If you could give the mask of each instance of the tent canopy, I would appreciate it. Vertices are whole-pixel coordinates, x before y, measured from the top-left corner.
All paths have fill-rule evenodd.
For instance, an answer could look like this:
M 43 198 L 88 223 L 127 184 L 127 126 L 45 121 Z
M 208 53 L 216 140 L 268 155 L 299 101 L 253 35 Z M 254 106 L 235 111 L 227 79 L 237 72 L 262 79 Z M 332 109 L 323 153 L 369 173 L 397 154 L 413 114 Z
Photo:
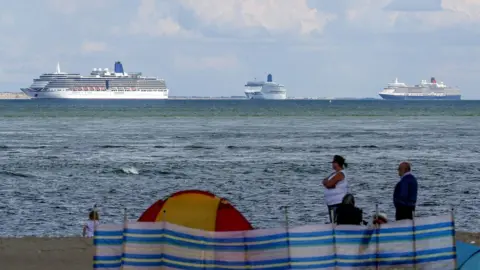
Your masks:
M 226 199 L 218 197 L 211 193 L 206 191 L 196 190 L 186 190 L 172 194 L 163 200 L 159 200 L 150 206 L 140 217 L 137 221 L 144 222 L 155 222 L 166 221 L 170 223 L 179 225 L 191 228 L 209 231 L 235 231 L 252 230 L 253 228 L 246 218 L 232 205 Z
M 457 263 L 458 269 L 465 270 L 476 270 L 480 269 L 480 247 L 462 242 L 457 240 L 456 244 L 457 258 Z

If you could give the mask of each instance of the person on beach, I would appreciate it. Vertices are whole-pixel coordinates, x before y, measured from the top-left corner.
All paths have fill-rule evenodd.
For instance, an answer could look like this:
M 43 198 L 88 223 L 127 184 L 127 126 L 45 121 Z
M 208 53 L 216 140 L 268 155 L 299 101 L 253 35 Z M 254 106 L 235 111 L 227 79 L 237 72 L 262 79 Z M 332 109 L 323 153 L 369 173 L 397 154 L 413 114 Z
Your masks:
M 98 212 L 92 210 L 89 214 L 89 220 L 84 224 L 83 229 L 82 236 L 85 237 L 93 237 L 94 235 L 95 227 L 98 226 L 99 222 L 99 217 Z
M 324 187 L 324 193 L 326 204 L 327 204 L 330 221 L 331 223 L 335 222 L 331 219 L 336 216 L 336 211 L 337 207 L 341 204 L 343 199 L 348 191 L 348 184 L 346 174 L 344 170 L 348 165 L 343 157 L 338 155 L 334 155 L 332 163 L 332 168 L 334 172 L 324 179 L 322 183 Z
M 413 219 L 413 213 L 415 209 L 417 198 L 418 185 L 417 180 L 411 173 L 411 165 L 407 162 L 402 162 L 398 168 L 398 173 L 400 177 L 400 181 L 396 185 L 394 191 L 393 200 L 396 211 L 395 217 L 397 221 L 405 219 Z
M 363 224 L 363 211 L 355 206 L 355 200 L 353 194 L 346 194 L 343 199 L 341 204 L 336 209 L 335 223 L 339 225 L 359 225 Z

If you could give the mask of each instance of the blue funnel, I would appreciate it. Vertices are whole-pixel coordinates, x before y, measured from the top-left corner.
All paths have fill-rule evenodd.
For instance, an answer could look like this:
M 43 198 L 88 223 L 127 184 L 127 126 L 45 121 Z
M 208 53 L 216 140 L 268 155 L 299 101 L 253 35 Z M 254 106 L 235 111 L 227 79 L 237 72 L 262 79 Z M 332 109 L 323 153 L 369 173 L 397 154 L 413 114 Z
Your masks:
M 123 75 L 124 71 L 123 66 L 120 61 L 116 61 L 118 62 L 115 62 L 114 71 L 116 73 L 122 73 Z
M 272 79 L 272 75 L 270 74 L 268 74 L 267 78 L 267 82 L 272 82 L 273 80 Z

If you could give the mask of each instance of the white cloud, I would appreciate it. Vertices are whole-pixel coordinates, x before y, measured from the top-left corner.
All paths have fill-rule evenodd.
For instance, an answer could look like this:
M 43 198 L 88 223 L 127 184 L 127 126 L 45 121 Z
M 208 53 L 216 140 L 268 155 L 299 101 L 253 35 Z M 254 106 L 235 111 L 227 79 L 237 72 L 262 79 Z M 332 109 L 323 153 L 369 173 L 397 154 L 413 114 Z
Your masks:
M 478 0 L 443 0 L 442 3 L 442 8 L 445 10 L 461 14 L 466 21 L 475 22 L 480 22 L 480 1 Z
M 333 14 L 324 13 L 308 6 L 307 0 L 204 0 L 200 1 L 196 0 L 179 0 L 179 3 L 188 9 L 191 9 L 199 20 L 204 24 L 221 28 L 239 29 L 260 27 L 274 33 L 284 32 L 295 33 L 302 35 L 309 34 L 313 32 L 322 32 L 326 24 L 337 17 Z
M 350 2 L 345 11 L 346 22 L 352 27 L 358 29 L 366 30 L 376 32 L 387 32 L 394 28 L 399 14 L 398 12 L 390 12 L 383 10 L 392 0 L 357 0 Z
M 426 32 L 462 24 L 480 22 L 480 0 L 430 0 L 426 1 L 398 0 L 357 0 L 354 2 L 350 2 L 345 13 L 347 22 L 353 27 L 359 29 L 363 28 L 375 32 Z
M 189 36 L 188 30 L 186 31 L 176 22 L 171 18 L 155 18 L 150 20 L 146 17 L 139 17 L 139 18 L 131 23 L 130 28 L 130 32 L 133 34 L 145 34 L 149 36 L 159 37 L 170 36 Z
M 480 23 L 480 0 L 442 0 L 441 5 L 442 11 L 438 12 L 424 12 L 412 10 L 413 11 L 402 14 L 404 21 L 409 21 L 413 27 L 415 27 L 417 31 L 429 31 L 437 29 L 448 28 L 474 23 Z
M 129 29 L 131 34 L 145 34 L 149 36 L 158 36 L 156 37 L 172 36 L 187 37 L 194 36 L 193 33 L 182 28 L 178 22 L 171 17 L 167 15 L 157 7 L 157 1 L 153 0 L 142 0 L 139 5 L 134 19 L 130 23 Z M 117 29 L 116 33 L 117 31 L 123 29 Z M 165 6 L 164 4 L 160 9 Z
M 107 44 L 103 42 L 90 41 L 86 41 L 82 44 L 81 48 L 82 52 L 87 53 L 98 52 L 102 52 L 107 50 Z

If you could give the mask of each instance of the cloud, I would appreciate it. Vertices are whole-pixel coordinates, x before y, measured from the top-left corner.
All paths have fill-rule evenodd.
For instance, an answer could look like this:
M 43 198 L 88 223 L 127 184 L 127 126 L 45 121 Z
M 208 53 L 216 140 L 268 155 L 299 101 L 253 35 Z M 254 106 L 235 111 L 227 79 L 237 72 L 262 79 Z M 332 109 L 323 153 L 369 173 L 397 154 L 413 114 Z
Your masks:
M 346 25 L 350 28 L 358 32 L 383 33 L 425 33 L 435 31 L 441 29 L 452 29 L 459 26 L 465 26 L 472 23 L 476 24 L 480 23 L 480 1 L 474 0 L 424 0 L 420 1 L 408 0 L 357 0 L 344 3 L 345 7 L 344 17 Z
M 137 9 L 136 15 L 130 23 L 129 28 L 131 34 L 143 34 L 155 37 L 175 36 L 182 37 L 191 37 L 195 35 L 193 33 L 183 28 L 174 18 L 170 17 L 166 11 L 170 9 L 170 7 L 164 3 L 153 0 L 142 0 Z M 117 31 L 123 31 L 120 27 Z
M 345 8 L 343 12 L 344 25 L 347 29 L 354 30 L 351 32 L 360 34 L 369 33 L 382 33 L 391 32 L 395 27 L 399 14 L 398 12 L 386 12 L 384 9 L 392 0 L 355 0 L 345 3 Z
M 462 14 L 467 21 L 474 22 L 480 22 L 480 1 L 476 0 L 442 0 L 442 8 L 447 11 L 451 11 L 450 12 Z
M 130 33 L 135 34 L 143 34 L 154 37 L 162 37 L 171 36 L 184 37 L 193 36 L 189 32 L 185 30 L 175 21 L 171 18 L 158 18 L 149 20 L 148 18 L 144 17 L 140 17 L 131 23 L 130 28 Z
M 205 27 L 213 26 L 222 29 L 227 29 L 240 31 L 251 28 L 260 28 L 272 33 L 289 33 L 301 35 L 306 35 L 314 33 L 321 33 L 328 22 L 336 18 L 335 14 L 325 13 L 308 6 L 307 0 L 204 0 L 200 1 L 196 0 L 179 0 L 178 2 L 185 8 L 191 10 L 200 23 Z
M 85 53 L 100 52 L 106 51 L 107 49 L 107 44 L 103 42 L 90 41 L 86 41 L 82 44 L 81 49 L 81 51 Z
M 307 0 L 205 0 L 201 1 L 189 0 L 179 0 L 174 3 L 170 2 L 150 0 L 142 0 L 137 9 L 136 15 L 130 23 L 129 29 L 131 34 L 143 34 L 151 36 L 204 37 L 212 38 L 241 37 L 245 38 L 260 37 L 268 38 L 269 35 L 285 35 L 304 36 L 321 34 L 328 23 L 336 18 L 336 14 L 323 12 L 308 6 Z M 121 29 L 117 28 L 117 34 Z
M 404 22 L 409 19 L 413 28 L 413 24 L 417 24 L 418 30 L 429 31 L 439 29 L 458 29 L 459 26 L 466 26 L 470 24 L 475 24 L 480 28 L 480 1 L 476 0 L 441 0 L 441 12 L 429 13 L 412 12 L 405 15 Z

